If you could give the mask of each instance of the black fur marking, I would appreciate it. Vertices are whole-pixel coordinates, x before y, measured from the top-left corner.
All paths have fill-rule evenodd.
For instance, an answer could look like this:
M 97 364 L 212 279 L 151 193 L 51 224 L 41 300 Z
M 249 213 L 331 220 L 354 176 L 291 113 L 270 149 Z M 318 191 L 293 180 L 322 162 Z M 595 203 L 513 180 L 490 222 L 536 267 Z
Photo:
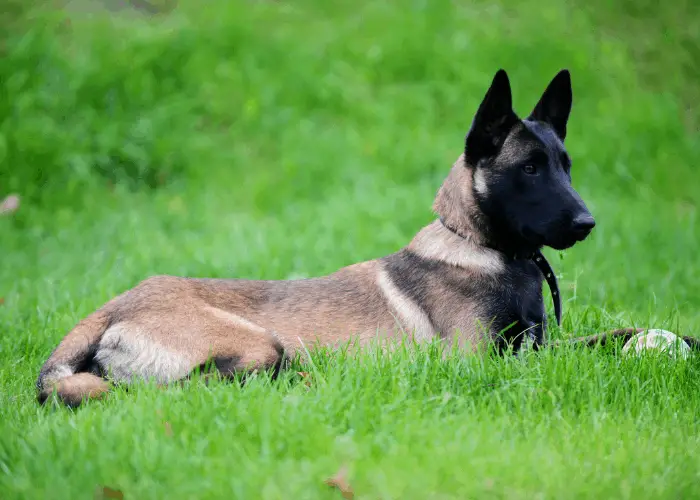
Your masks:
M 87 351 L 77 364 L 71 367 L 74 373 L 79 373 L 86 372 L 102 376 L 102 368 L 96 363 L 95 358 L 99 346 L 99 342 L 96 342 L 89 345 Z
M 470 164 L 477 165 L 481 159 L 495 155 L 503 144 L 512 128 L 520 121 L 512 108 L 512 97 L 509 79 L 505 71 L 501 69 L 495 75 L 491 85 L 480 105 L 476 113 L 470 129 L 465 139 L 465 157 Z
M 214 357 L 212 360 L 214 366 L 222 376 L 229 377 L 234 376 L 237 371 L 239 371 L 241 356 L 232 356 L 230 357 Z
M 37 387 L 39 390 L 37 397 L 39 404 L 43 405 L 45 403 L 48 398 L 49 394 L 45 391 L 41 390 L 42 388 L 39 381 L 38 383 L 37 381 Z
M 518 350 L 526 336 L 531 337 L 536 347 L 544 342 L 544 333 L 546 329 L 546 318 L 542 290 L 542 277 L 539 269 L 532 260 L 519 259 L 506 261 L 506 269 L 502 279 L 502 286 L 496 299 L 488 302 L 486 315 L 492 322 L 492 329 L 496 332 L 503 332 L 499 339 L 498 345 L 501 350 L 505 349 L 507 343 L 512 343 L 514 351 Z
M 446 315 L 439 312 L 453 303 L 476 303 L 486 314 L 481 318 L 474 317 L 473 321 L 480 319 L 491 326 L 491 331 L 498 332 L 504 330 L 502 337 L 496 338 L 499 349 L 505 348 L 505 344 L 513 342 L 516 349 L 520 347 L 524 331 L 529 330 L 525 334 L 531 336 L 536 344 L 542 344 L 546 325 L 545 310 L 542 295 L 542 276 L 538 267 L 531 260 L 514 260 L 506 262 L 506 272 L 497 276 L 484 278 L 444 262 L 424 258 L 407 249 L 383 259 L 386 270 L 395 286 L 424 309 L 434 329 L 444 337 L 449 334 L 450 325 L 441 320 Z
M 438 261 L 423 258 L 408 249 L 403 249 L 397 253 L 385 258 L 387 272 L 391 280 L 401 293 L 407 296 L 417 304 L 425 304 L 431 300 L 431 289 L 428 277 L 436 273 L 440 275 L 440 267 L 444 265 Z M 436 322 L 430 307 L 425 311 L 432 326 L 436 330 Z
M 561 141 L 564 141 L 567 133 L 567 124 L 571 109 L 573 100 L 570 73 L 566 70 L 561 70 L 550 83 L 544 92 L 541 98 L 528 118 L 530 120 L 548 123 L 558 135 Z

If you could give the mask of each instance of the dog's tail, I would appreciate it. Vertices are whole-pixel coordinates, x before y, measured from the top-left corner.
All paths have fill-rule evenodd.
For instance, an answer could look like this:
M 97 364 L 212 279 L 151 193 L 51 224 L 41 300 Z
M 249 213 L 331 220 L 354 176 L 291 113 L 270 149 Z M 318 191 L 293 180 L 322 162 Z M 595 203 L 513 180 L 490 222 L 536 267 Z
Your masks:
M 59 399 L 69 406 L 78 406 L 84 399 L 100 397 L 109 390 L 109 386 L 103 378 L 97 375 L 98 371 L 94 362 L 94 358 L 100 339 L 109 326 L 110 322 L 110 315 L 103 307 L 81 321 L 62 340 L 42 367 L 37 381 L 38 399 L 41 404 L 45 403 L 55 390 Z
M 588 347 L 593 347 L 597 345 L 604 345 L 609 341 L 616 338 L 620 339 L 624 343 L 637 334 L 646 331 L 646 329 L 640 328 L 625 328 L 588 336 L 580 337 L 554 342 L 555 346 L 567 343 L 571 343 Z M 700 351 L 700 339 L 688 336 L 682 336 L 682 338 L 689 346 L 693 350 Z

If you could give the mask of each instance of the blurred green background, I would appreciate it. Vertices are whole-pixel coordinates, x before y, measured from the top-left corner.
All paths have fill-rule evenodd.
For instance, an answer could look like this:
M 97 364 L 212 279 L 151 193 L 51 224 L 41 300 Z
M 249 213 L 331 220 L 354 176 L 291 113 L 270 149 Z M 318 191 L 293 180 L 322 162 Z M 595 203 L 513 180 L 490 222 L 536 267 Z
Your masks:
M 573 181 L 598 221 L 591 238 L 564 253 L 547 251 L 559 276 L 565 302 L 562 335 L 585 334 L 616 326 L 656 326 L 700 337 L 699 195 L 700 3 L 635 1 L 311 1 L 236 0 L 127 2 L 88 0 L 39 2 L 0 0 L 0 197 L 19 195 L 19 209 L 0 216 L 0 480 L 18 498 L 75 497 L 77 487 L 88 499 L 98 479 L 137 492 L 196 497 L 203 493 L 251 495 L 264 486 L 272 499 L 289 492 L 323 498 L 320 479 L 349 448 L 363 450 L 356 469 L 360 487 L 385 488 L 384 498 L 426 498 L 430 492 L 492 492 L 493 481 L 462 474 L 461 469 L 504 473 L 494 487 L 505 498 L 585 496 L 632 498 L 664 492 L 672 499 L 697 494 L 698 365 L 624 365 L 601 355 L 553 356 L 519 365 L 507 359 L 488 366 L 410 362 L 371 371 L 353 364 L 327 369 L 328 384 L 305 392 L 305 385 L 122 394 L 83 413 L 55 413 L 36 406 L 34 383 L 40 366 L 63 335 L 80 319 L 109 299 L 152 274 L 277 279 L 326 274 L 351 263 L 397 251 L 434 217 L 430 208 L 437 189 L 462 150 L 466 130 L 495 72 L 502 67 L 510 73 L 516 111 L 526 116 L 558 69 L 571 69 L 575 97 L 566 144 L 573 159 Z M 155 407 L 170 417 L 177 438 L 164 443 Z

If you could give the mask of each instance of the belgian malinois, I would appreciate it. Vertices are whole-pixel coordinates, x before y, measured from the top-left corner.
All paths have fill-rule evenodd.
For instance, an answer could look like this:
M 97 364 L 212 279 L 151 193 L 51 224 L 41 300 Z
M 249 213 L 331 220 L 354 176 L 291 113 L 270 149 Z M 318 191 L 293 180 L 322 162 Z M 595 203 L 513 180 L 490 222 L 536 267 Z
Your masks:
M 571 74 L 563 69 L 550 82 L 531 114 L 524 121 L 514 113 L 509 78 L 504 70 L 497 71 L 466 136 L 465 147 L 438 192 L 433 206 L 438 218 L 418 232 L 408 245 L 392 255 L 348 266 L 324 277 L 282 281 L 230 280 L 153 276 L 108 302 L 81 322 L 60 342 L 42 368 L 36 385 L 42 404 L 54 391 L 63 402 L 74 407 L 86 398 L 100 396 L 109 389 L 107 381 L 128 382 L 135 376 L 165 383 L 183 379 L 208 362 L 223 376 L 270 368 L 277 369 L 289 355 L 313 344 L 334 345 L 355 339 L 362 345 L 379 335 L 391 339 L 406 333 L 416 342 L 440 338 L 454 347 L 472 349 L 485 340 L 517 351 L 525 339 L 536 347 L 543 344 L 547 324 L 542 291 L 543 278 L 552 284 L 558 321 L 561 309 L 555 280 L 540 251 L 543 246 L 564 250 L 585 239 L 596 225 L 593 217 L 571 183 L 571 161 L 564 144 L 572 101 Z

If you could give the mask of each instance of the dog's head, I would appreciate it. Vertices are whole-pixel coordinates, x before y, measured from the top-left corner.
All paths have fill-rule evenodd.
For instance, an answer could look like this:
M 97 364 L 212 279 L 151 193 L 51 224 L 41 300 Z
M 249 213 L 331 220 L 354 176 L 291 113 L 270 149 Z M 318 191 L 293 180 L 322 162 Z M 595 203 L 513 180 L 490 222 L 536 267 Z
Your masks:
M 564 145 L 572 102 L 571 76 L 567 70 L 560 71 L 551 82 L 530 115 L 524 120 L 520 119 L 513 110 L 510 83 L 505 70 L 498 70 L 477 112 L 466 138 L 465 158 L 467 167 L 471 170 L 473 195 L 480 210 L 488 221 L 488 230 L 492 237 L 510 248 L 536 248 L 547 246 L 560 250 L 568 248 L 587 237 L 595 225 L 594 219 L 579 195 L 571 185 L 571 161 Z

